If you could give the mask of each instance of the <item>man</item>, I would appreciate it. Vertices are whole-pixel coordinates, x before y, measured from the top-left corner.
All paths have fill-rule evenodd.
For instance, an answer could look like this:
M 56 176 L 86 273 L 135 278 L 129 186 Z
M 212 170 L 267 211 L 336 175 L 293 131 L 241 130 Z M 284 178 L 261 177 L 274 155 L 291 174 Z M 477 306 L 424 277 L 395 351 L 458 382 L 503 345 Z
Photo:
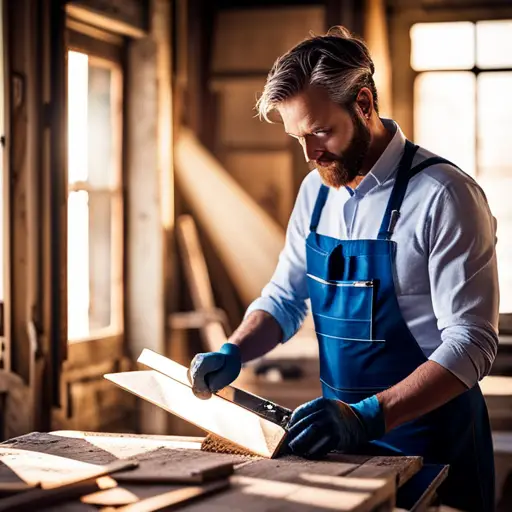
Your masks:
M 196 393 L 204 398 L 236 379 L 242 363 L 264 355 L 297 332 L 307 311 L 306 301 L 309 297 L 319 344 L 323 396 L 295 409 L 289 425 L 289 450 L 298 455 L 321 458 L 330 450 L 355 452 L 372 441 L 405 454 L 423 456 L 425 462 L 450 464 L 449 476 L 439 491 L 443 503 L 462 510 L 493 511 L 494 475 L 492 443 L 486 407 L 477 382 L 489 372 L 497 351 L 498 293 L 496 253 L 496 224 L 480 186 L 455 166 L 406 140 L 396 122 L 379 118 L 373 63 L 365 45 L 340 27 L 336 31 L 301 42 L 275 62 L 257 106 L 262 117 L 278 114 L 287 133 L 301 144 L 307 161 L 316 167 L 303 182 L 289 222 L 285 246 L 272 279 L 249 308 L 241 325 L 219 352 L 196 355 L 191 365 L 191 380 Z

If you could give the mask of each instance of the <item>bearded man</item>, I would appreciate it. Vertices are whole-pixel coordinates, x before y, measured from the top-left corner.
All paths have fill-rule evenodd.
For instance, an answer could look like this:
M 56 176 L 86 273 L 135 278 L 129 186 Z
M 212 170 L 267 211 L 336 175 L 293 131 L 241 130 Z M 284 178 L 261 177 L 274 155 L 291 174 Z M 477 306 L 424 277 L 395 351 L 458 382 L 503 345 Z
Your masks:
M 379 117 L 377 93 L 373 78 L 374 66 L 366 45 L 341 26 L 323 36 L 310 37 L 276 60 L 256 107 L 266 121 L 277 114 L 287 133 L 301 144 L 306 159 L 314 168 L 303 181 L 287 229 L 286 241 L 273 277 L 247 311 L 242 323 L 219 352 L 197 354 L 189 368 L 195 392 L 204 397 L 234 381 L 244 362 L 260 357 L 293 336 L 305 318 L 309 298 L 319 345 L 320 373 L 324 395 L 295 409 L 289 425 L 288 448 L 297 455 L 319 459 L 333 449 L 353 453 L 371 445 L 387 447 L 401 454 L 422 456 L 426 463 L 450 464 L 449 475 L 438 491 L 442 502 L 457 509 L 482 512 L 494 510 L 494 466 L 491 434 L 486 406 L 478 382 L 489 372 L 497 351 L 499 297 L 496 252 L 496 223 L 480 186 L 455 165 L 407 140 L 395 121 Z

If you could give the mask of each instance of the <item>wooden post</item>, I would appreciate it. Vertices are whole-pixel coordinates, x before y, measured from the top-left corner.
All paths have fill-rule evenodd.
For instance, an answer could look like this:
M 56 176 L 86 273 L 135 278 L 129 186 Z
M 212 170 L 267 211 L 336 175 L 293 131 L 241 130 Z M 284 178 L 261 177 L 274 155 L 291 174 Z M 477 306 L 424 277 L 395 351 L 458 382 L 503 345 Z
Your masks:
M 129 352 L 135 357 L 146 347 L 161 353 L 166 353 L 166 332 L 167 306 L 172 300 L 173 261 L 171 247 L 171 240 L 173 225 L 173 177 L 171 79 L 171 14 L 170 3 L 164 0 L 152 0 L 150 15 L 150 32 L 148 36 L 131 42 L 128 53 L 127 100 L 128 112 L 127 155 L 127 261 L 126 332 Z M 139 428 L 143 433 L 166 433 L 166 414 L 153 408 L 141 405 Z

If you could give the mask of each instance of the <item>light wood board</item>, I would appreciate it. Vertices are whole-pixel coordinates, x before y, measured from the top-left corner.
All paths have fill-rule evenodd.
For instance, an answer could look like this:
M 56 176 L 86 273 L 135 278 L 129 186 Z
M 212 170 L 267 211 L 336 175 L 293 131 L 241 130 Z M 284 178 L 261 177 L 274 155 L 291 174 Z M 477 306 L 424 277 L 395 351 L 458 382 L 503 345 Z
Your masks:
M 45 489 L 50 489 L 61 486 L 68 483 L 88 478 L 101 476 L 108 472 L 108 466 L 92 464 L 49 454 L 32 451 L 0 447 L 0 461 L 8 467 L 22 480 L 26 483 L 33 486 L 39 485 Z
M 104 509 L 103 512 L 155 512 L 161 510 L 167 510 L 171 507 L 178 505 L 182 505 L 193 500 L 196 500 L 210 494 L 221 491 L 229 487 L 231 481 L 227 480 L 220 481 L 198 486 L 191 486 L 166 492 L 158 495 L 147 498 L 120 508 L 110 509 Z
M 286 435 L 286 431 L 281 427 L 233 403 L 214 395 L 209 400 L 201 400 L 194 395 L 190 387 L 153 370 L 145 371 L 127 372 L 112 374 L 106 374 L 105 378 L 132 393 L 182 418 L 207 431 L 236 444 L 260 456 L 270 458 L 276 455 Z

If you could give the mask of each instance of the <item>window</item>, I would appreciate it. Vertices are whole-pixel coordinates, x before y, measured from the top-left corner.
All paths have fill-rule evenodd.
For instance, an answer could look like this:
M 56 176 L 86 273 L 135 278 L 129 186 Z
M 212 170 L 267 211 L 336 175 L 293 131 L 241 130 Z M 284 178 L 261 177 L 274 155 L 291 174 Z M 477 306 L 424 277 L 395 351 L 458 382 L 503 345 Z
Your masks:
M 497 249 L 501 299 L 500 304 L 500 314 L 512 314 L 512 203 L 509 199 L 512 195 L 512 156 L 509 121 L 512 115 L 512 20 L 433 23 L 418 23 L 411 28 L 411 66 L 417 73 L 414 86 L 414 129 L 416 142 L 452 161 L 477 180 L 486 193 L 491 209 L 498 222 L 498 240 Z
M 122 187 L 122 120 L 122 70 L 117 62 L 94 55 L 82 50 L 70 49 L 68 53 L 68 338 L 70 342 L 121 334 L 123 330 L 122 312 L 123 268 L 122 236 L 123 232 Z

